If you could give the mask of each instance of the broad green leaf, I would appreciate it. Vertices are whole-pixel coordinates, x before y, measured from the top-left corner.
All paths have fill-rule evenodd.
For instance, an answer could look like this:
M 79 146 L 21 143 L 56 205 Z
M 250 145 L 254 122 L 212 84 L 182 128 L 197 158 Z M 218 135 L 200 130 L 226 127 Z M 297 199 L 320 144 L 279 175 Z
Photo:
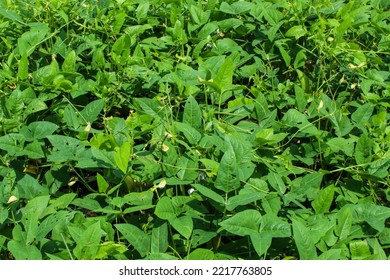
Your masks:
M 354 139 L 349 138 L 347 139 L 340 137 L 336 137 L 331 139 L 326 143 L 330 148 L 333 153 L 339 153 L 340 151 L 344 153 L 348 156 L 353 156 L 354 146 Z
M 157 119 L 165 118 L 164 111 L 163 107 L 164 108 L 162 104 L 156 100 L 147 98 L 139 98 L 135 99 L 138 104 L 145 113 Z
M 40 251 L 36 246 L 23 244 L 23 243 L 18 241 L 12 240 L 10 240 L 7 245 L 9 250 L 15 258 L 17 260 L 42 260 L 42 256 Z
M 202 136 L 200 132 L 199 132 L 194 128 L 190 125 L 186 123 L 176 122 L 175 123 L 175 127 L 178 131 L 182 132 L 190 144 L 197 144 L 200 140 Z
M 295 218 L 293 218 L 292 221 L 293 237 L 299 253 L 300 260 L 315 260 L 318 258 L 315 245 L 312 240 L 310 231 L 302 222 Z
M 177 174 L 177 177 L 182 180 L 187 180 L 192 181 L 198 178 L 198 160 L 197 156 L 192 155 L 188 153 L 184 153 L 179 159 L 176 164 L 177 165 L 179 170 Z
M 214 254 L 212 250 L 202 248 L 198 248 L 193 251 L 187 256 L 186 255 L 185 260 L 213 260 L 214 258 Z
M 47 216 L 45 215 L 56 213 L 58 210 L 67 208 L 72 201 L 76 198 L 77 194 L 73 193 L 66 193 L 68 194 L 64 194 L 59 197 L 55 199 L 51 199 L 50 202 L 49 206 L 43 211 L 42 216 Z
M 63 72 L 67 72 L 71 73 L 76 72 L 76 52 L 73 50 L 71 50 L 67 55 L 62 65 L 62 70 Z
M 200 25 L 207 23 L 208 20 L 210 16 L 211 12 L 210 10 L 204 10 L 194 5 L 191 5 L 190 8 L 190 13 L 191 17 L 195 24 Z
M 225 192 L 229 192 L 237 189 L 240 185 L 240 180 L 238 172 L 238 167 L 235 154 L 233 150 L 229 149 L 223 156 L 219 165 L 217 176 L 215 183 L 215 187 Z
M 115 255 L 118 255 L 126 252 L 129 249 L 123 244 L 119 244 L 115 242 L 111 241 L 106 241 L 108 242 L 104 242 L 98 245 L 98 250 L 96 254 L 96 259 L 100 260 L 102 259 L 106 259 Z
M 379 232 L 383 231 L 385 227 L 385 222 L 390 216 L 390 208 L 388 207 L 372 204 L 365 204 L 361 203 L 363 204 L 347 205 L 352 209 L 353 220 L 355 223 L 366 222 Z
M 29 62 L 27 56 L 27 54 L 23 54 L 20 60 L 19 59 L 18 72 L 18 77 L 20 80 L 24 80 L 28 78 L 29 70 Z
M 48 136 L 53 134 L 59 127 L 59 126 L 51 122 L 45 121 L 38 121 L 30 123 L 27 127 L 23 127 L 20 131 L 24 136 L 27 141 L 30 141 L 42 139 Z
M 265 214 L 267 215 L 263 215 L 261 220 L 259 229 L 259 233 L 267 235 L 271 237 L 279 238 L 290 237 L 291 235 L 291 226 L 288 222 L 281 218 L 280 218 L 274 214 Z
M 328 212 L 333 201 L 334 193 L 334 185 L 332 184 L 325 188 L 320 191 L 318 195 L 312 203 L 311 203 L 316 213 L 316 214 L 320 214 Z
M 170 225 L 183 236 L 188 240 L 190 238 L 194 227 L 192 218 L 188 216 L 179 216 L 169 220 Z
M 143 257 L 150 252 L 150 245 L 151 237 L 142 231 L 142 230 L 135 226 L 131 224 L 115 224 L 115 226 L 118 230 L 129 243 L 138 251 L 141 256 L 142 257 Z
M 244 1 L 240 1 L 238 2 L 234 2 L 231 4 L 226 3 L 228 2 L 222 2 L 219 10 L 225 13 L 233 15 L 237 15 L 248 12 L 254 7 L 254 4 L 250 2 Z
M 268 189 L 266 182 L 260 179 L 250 179 L 248 183 L 244 187 L 243 189 L 239 191 L 239 194 L 229 198 L 227 202 L 226 210 L 231 211 L 234 209 L 238 206 L 248 205 L 251 203 L 259 200 L 267 195 Z
M 171 200 L 169 197 L 167 197 L 165 196 L 158 200 L 154 214 L 163 220 L 169 220 L 175 218 L 176 216 Z
M 382 158 L 373 162 L 369 165 L 368 172 L 371 175 L 381 178 L 385 178 L 389 174 L 388 170 L 390 166 L 390 152 L 387 152 Z
M 105 103 L 104 99 L 97 99 L 99 100 L 95 100 L 86 105 L 84 108 L 80 113 L 85 123 L 93 123 L 98 117 L 100 113 L 103 108 Z
M 97 174 L 96 176 L 98 187 L 99 192 L 102 193 L 106 192 L 107 188 L 109 187 L 109 183 L 107 182 L 103 176 L 98 173 Z
M 351 254 L 352 260 L 360 260 L 365 259 L 371 256 L 371 254 L 370 249 L 368 245 L 367 240 L 354 240 L 350 242 L 349 246 Z
M 273 189 L 277 191 L 281 194 L 284 194 L 286 190 L 286 187 L 284 182 L 283 181 L 282 176 L 277 173 L 271 171 L 267 176 L 268 181 Z
M 42 43 L 44 39 L 49 31 L 49 27 L 46 24 L 42 23 L 37 23 L 36 26 L 32 26 L 31 30 L 24 33 L 18 38 L 18 42 L 17 44 L 20 55 L 26 55 L 27 57 L 31 55 L 40 43 Z
M 217 233 L 212 231 L 200 229 L 198 228 L 197 230 L 196 227 L 193 231 L 192 237 L 191 238 L 191 242 L 192 248 L 194 248 L 198 247 L 198 246 L 206 243 L 213 239 L 213 238 L 217 236 Z
M 225 60 L 225 61 L 219 69 L 216 75 L 213 80 L 218 86 L 221 90 L 224 86 L 225 87 L 232 85 L 233 71 L 233 63 L 231 59 L 229 58 Z
M 41 214 L 45 212 L 44 211 L 48 204 L 50 198 L 51 197 L 47 195 L 45 196 L 40 196 L 33 198 L 30 200 L 22 211 L 25 218 L 32 218 L 36 217 L 37 218 L 41 218 Z
M 342 251 L 340 250 L 342 249 L 330 249 L 326 251 L 319 256 L 319 260 L 340 260 Z
M 165 253 L 169 246 L 168 237 L 169 237 L 168 233 L 168 229 L 167 222 L 159 220 L 156 220 L 153 227 L 152 231 L 151 240 L 151 253 Z
M 131 146 L 130 142 L 124 142 L 122 146 L 114 148 L 114 159 L 117 166 L 125 175 L 127 172 L 128 165 L 130 160 L 131 152 Z
M 350 208 L 348 207 L 342 207 L 344 208 L 340 209 L 336 215 L 337 217 L 337 226 L 335 230 L 336 235 L 338 236 L 340 241 L 344 241 L 350 234 L 353 221 L 352 218 L 352 213 Z
M 190 185 L 192 186 L 204 196 L 222 205 L 226 204 L 225 203 L 225 199 L 220 195 L 214 191 L 209 188 L 206 187 L 199 184 L 194 184 Z
M 101 207 L 98 201 L 91 198 L 85 197 L 81 198 L 78 198 L 73 200 L 71 203 L 73 205 L 93 211 L 97 211 L 101 209 Z
M 200 129 L 202 125 L 202 113 L 198 103 L 197 102 L 193 96 L 189 96 L 184 107 L 183 116 L 183 123 L 187 123 L 188 124 L 192 127 L 196 129 Z
M 250 236 L 251 241 L 254 248 L 259 257 L 263 256 L 267 251 L 271 245 L 272 241 L 272 236 L 262 233 L 251 233 Z
M 364 130 L 365 127 L 372 115 L 375 107 L 372 103 L 367 103 L 363 105 L 359 107 L 358 107 L 356 111 L 352 113 L 351 118 L 355 125 L 360 129 Z
M 25 139 L 23 135 L 21 134 L 11 133 L 0 137 L 0 149 L 5 151 L 11 156 L 17 155 L 20 154 L 24 154 L 23 150 L 23 146 Z
M 91 150 L 94 160 L 98 161 L 100 167 L 115 168 L 117 168 L 117 165 L 114 156 L 114 151 L 107 151 L 98 149 L 94 147 L 92 147 Z
M 316 136 L 320 135 L 319 131 L 312 123 L 308 121 L 307 116 L 306 116 L 295 109 L 289 109 L 284 115 L 282 119 L 282 123 L 286 125 L 288 127 L 295 127 L 299 129 L 298 133 L 303 133 L 307 135 Z
M 372 141 L 366 134 L 362 134 L 358 140 L 356 144 L 355 155 L 355 159 L 357 164 L 364 164 L 368 163 L 372 161 Z
M 296 54 L 294 62 L 294 68 L 296 69 L 302 67 L 306 64 L 306 59 L 307 59 L 306 55 L 305 50 L 301 49 L 303 50 L 301 50 Z
M 249 209 L 243 211 L 236 214 L 232 217 L 220 222 L 221 230 L 225 230 L 233 234 L 241 236 L 251 235 L 251 234 L 259 232 L 259 228 L 261 221 L 261 215 L 259 211 Z
M 35 159 L 44 158 L 45 156 L 45 154 L 42 149 L 42 143 L 39 143 L 38 141 L 34 141 L 31 143 L 27 144 L 25 148 L 24 149 L 24 153 L 31 159 Z
M 3 9 L 3 5 L 1 8 L 0 6 L 0 13 L 3 17 L 19 23 L 24 23 L 23 19 L 21 18 L 19 14 L 15 13 L 14 11 L 8 10 L 4 8 Z
M 307 31 L 305 28 L 300 25 L 298 26 L 294 26 L 289 29 L 285 34 L 286 37 L 294 37 L 296 40 L 305 35 L 306 35 Z
M 73 253 L 77 259 L 82 260 L 91 260 L 96 259 L 97 253 L 98 253 L 100 240 L 101 240 L 102 232 L 99 220 L 91 225 L 84 231 L 83 231 L 81 236 L 77 243 L 75 248 L 73 249 Z
M 150 8 L 150 3 L 148 2 L 141 2 L 138 6 L 136 10 L 135 9 L 136 14 L 136 18 L 140 21 L 147 18 L 147 15 Z
M 152 192 L 148 190 L 147 191 L 139 192 L 133 192 L 128 194 L 124 197 L 127 203 L 131 205 L 148 205 L 152 204 L 153 196 L 153 192 Z
M 20 198 L 32 199 L 42 194 L 44 194 L 45 189 L 38 181 L 38 180 L 31 176 L 27 174 L 25 174 L 17 183 L 16 188 L 18 189 Z

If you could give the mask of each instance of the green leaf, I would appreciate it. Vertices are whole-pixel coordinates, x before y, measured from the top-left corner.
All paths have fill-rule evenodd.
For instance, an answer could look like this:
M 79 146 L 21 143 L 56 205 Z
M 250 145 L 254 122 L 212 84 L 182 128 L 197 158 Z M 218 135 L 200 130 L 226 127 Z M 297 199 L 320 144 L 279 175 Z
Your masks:
M 47 195 L 45 196 L 40 196 L 33 198 L 30 200 L 22 211 L 24 217 L 29 219 L 32 218 L 41 218 L 41 214 L 45 212 L 44 211 L 48 204 L 50 198 L 51 197 Z
M 112 241 L 109 241 L 99 244 L 98 248 L 98 252 L 96 254 L 96 259 L 100 260 L 102 259 L 106 259 L 115 255 L 118 255 L 124 253 L 129 249 L 126 248 L 128 247 L 123 244 L 118 244 Z
M 249 209 L 243 211 L 236 214 L 232 217 L 225 220 L 220 223 L 221 229 L 219 230 L 225 230 L 235 235 L 244 236 L 259 232 L 259 228 L 261 220 L 261 215 L 259 211 Z
M 196 129 L 200 129 L 202 125 L 202 113 L 198 103 L 197 102 L 193 96 L 189 96 L 184 107 L 183 118 L 183 123 L 189 124 L 192 127 Z
M 371 255 L 370 249 L 368 245 L 367 240 L 352 240 L 349 245 L 350 249 L 351 255 L 352 260 L 361 260 L 365 259 Z
M 349 205 L 347 206 L 351 208 L 353 216 L 353 220 L 355 223 L 366 222 L 375 229 L 379 232 L 383 231 L 385 227 L 385 222 L 390 216 L 390 208 L 383 206 L 372 204 L 365 204 L 361 203 L 363 204 Z
M 24 243 L 13 240 L 10 240 L 7 245 L 8 249 L 12 254 L 15 258 L 17 260 L 42 260 L 42 256 L 40 251 L 36 246 L 23 244 Z
M 326 251 L 319 256 L 319 260 L 340 260 L 341 258 L 342 250 L 340 249 L 330 249 Z
M 374 109 L 375 106 L 371 103 L 367 103 L 357 108 L 359 109 L 352 113 L 351 118 L 357 128 L 364 130 L 366 125 L 371 117 L 373 113 Z
M 28 78 L 29 71 L 28 66 L 29 68 L 29 62 L 27 58 L 27 54 L 23 54 L 19 62 L 18 69 L 18 77 L 20 80 L 24 80 Z
M 293 218 L 292 221 L 293 237 L 299 253 L 300 260 L 314 260 L 318 259 L 315 245 L 312 240 L 310 231 L 302 222 L 295 218 Z
M 91 260 L 96 259 L 97 253 L 98 253 L 100 240 L 101 240 L 102 232 L 99 220 L 91 225 L 84 231 L 83 231 L 81 236 L 77 243 L 75 248 L 73 249 L 73 253 L 77 259 L 82 260 Z
M 76 52 L 73 50 L 71 50 L 67 55 L 62 65 L 62 70 L 63 72 L 67 72 L 71 73 L 76 72 Z
M 259 200 L 267 195 L 268 189 L 266 182 L 260 179 L 255 178 L 251 178 L 247 184 L 245 185 L 243 189 L 239 191 L 239 194 L 229 198 L 227 202 L 226 208 L 228 211 L 232 211 L 234 209 L 239 206 L 248 205 L 251 203 Z
M 11 133 L 0 137 L 0 149 L 6 151 L 10 156 L 14 156 L 20 154 L 24 154 L 23 149 L 25 139 L 23 135 L 14 133 Z
M 305 28 L 300 25 L 298 26 L 294 26 L 289 29 L 285 34 L 286 37 L 295 37 L 296 40 L 305 35 L 306 35 L 307 31 Z
M 331 139 L 326 143 L 330 148 L 333 153 L 339 153 L 340 151 L 344 153 L 348 156 L 352 157 L 353 156 L 354 148 L 354 139 L 349 138 L 347 139 L 340 137 L 336 137 Z
M 200 140 L 202 136 L 200 132 L 199 132 L 194 128 L 190 125 L 186 123 L 176 122 L 174 122 L 175 127 L 178 131 L 182 132 L 190 144 L 197 144 Z
M 240 179 L 238 173 L 238 168 L 237 164 L 236 157 L 233 150 L 229 149 L 222 157 L 219 167 L 215 183 L 215 187 L 225 192 L 229 192 L 237 189 L 240 185 Z
M 267 176 L 267 178 L 272 188 L 277 191 L 281 194 L 284 194 L 286 190 L 286 187 L 284 182 L 283 181 L 282 176 L 277 173 L 271 171 Z
M 2 7 L 0 7 L 0 13 L 3 17 L 12 20 L 10 21 L 15 21 L 19 23 L 24 23 L 23 19 L 20 16 L 20 15 L 10 10 L 5 9 Z
M 137 98 L 135 99 L 137 103 L 145 113 L 157 119 L 165 118 L 164 111 L 163 107 L 164 108 L 161 103 L 156 100 L 147 98 Z
M 192 186 L 204 196 L 222 205 L 226 204 L 225 203 L 225 199 L 220 195 L 209 188 L 206 187 L 199 184 L 193 184 L 190 186 Z
M 187 216 L 180 216 L 169 220 L 170 225 L 183 236 L 188 240 L 189 239 L 190 239 L 193 229 L 193 221 L 191 217 Z
M 83 119 L 86 123 L 89 122 L 90 124 L 94 122 L 98 117 L 103 108 L 105 103 L 104 99 L 99 99 L 95 100 L 86 105 L 84 108 L 80 113 Z
M 281 42 L 280 44 L 279 41 L 276 41 L 276 45 L 278 48 L 281 54 L 286 66 L 289 67 L 291 63 L 291 58 L 287 51 L 285 49 L 283 45 L 285 45 Z
M 150 245 L 151 237 L 142 231 L 142 230 L 135 226 L 131 224 L 115 224 L 115 226 L 118 230 L 129 243 L 138 251 L 141 256 L 142 257 L 143 257 L 150 252 Z
M 176 216 L 171 200 L 169 197 L 163 196 L 157 203 L 156 208 L 154 213 L 157 216 L 161 219 L 165 220 L 169 220 L 175 218 Z
M 370 163 L 372 160 L 372 141 L 366 134 L 362 134 L 358 140 L 356 144 L 355 155 L 355 159 L 357 164 L 363 164 Z
M 20 198 L 24 198 L 31 199 L 36 197 L 44 193 L 45 189 L 35 178 L 27 174 L 25 174 L 22 179 L 19 180 L 16 186 L 17 190 L 18 188 Z
M 254 248 L 259 257 L 263 256 L 267 251 L 271 245 L 272 241 L 272 236 L 268 235 L 269 234 L 257 233 L 251 233 L 250 236 L 251 241 Z
M 198 175 L 198 157 L 190 154 L 188 153 L 184 153 L 179 159 L 176 164 L 177 165 L 179 170 L 177 174 L 177 177 L 182 180 L 187 180 L 192 181 L 197 179 Z
M 107 188 L 109 187 L 109 183 L 107 182 L 103 176 L 98 173 L 97 174 L 96 176 L 98 187 L 99 192 L 102 193 L 106 192 Z
M 169 246 L 168 237 L 168 227 L 167 222 L 164 222 L 160 220 L 155 221 L 155 222 L 153 226 L 151 238 L 151 253 L 165 253 Z
M 31 159 L 35 159 L 44 158 L 45 156 L 45 154 L 42 149 L 42 144 L 37 141 L 33 141 L 32 143 L 27 144 L 25 148 L 24 149 L 25 154 Z
M 269 235 L 267 236 L 278 238 L 290 237 L 291 235 L 291 226 L 288 222 L 272 213 L 273 214 L 267 214 L 262 216 L 261 223 L 260 222 L 259 232 L 262 234 Z
M 114 159 L 117 166 L 124 174 L 127 174 L 127 170 L 131 155 L 131 146 L 130 142 L 124 142 L 122 146 L 114 148 Z
M 306 59 L 307 59 L 306 55 L 306 51 L 302 49 L 302 50 L 299 51 L 296 55 L 294 62 L 294 68 L 296 69 L 302 67 L 306 64 Z
M 23 134 L 26 140 L 29 141 L 37 140 L 42 139 L 48 136 L 53 134 L 59 127 L 59 126 L 53 123 L 45 121 L 38 121 L 30 123 L 27 127 L 23 127 L 20 131 L 21 134 Z
M 337 225 L 335 231 L 336 234 L 341 242 L 345 240 L 350 234 L 353 220 L 352 216 L 352 212 L 350 208 L 348 207 L 342 207 L 344 208 L 340 209 L 336 215 L 337 217 Z
M 307 116 L 306 116 L 300 112 L 295 109 L 289 109 L 284 115 L 282 119 L 282 123 L 289 127 L 294 127 L 298 128 L 300 133 L 303 133 L 307 135 L 318 136 L 320 135 L 320 133 L 316 127 L 310 122 L 307 120 Z
M 198 248 L 193 251 L 187 256 L 186 255 L 185 260 L 213 260 L 214 258 L 214 254 L 212 250 L 202 248 Z
M 26 57 L 30 56 L 34 51 L 39 44 L 43 42 L 44 39 L 49 31 L 49 27 L 46 24 L 42 23 L 38 23 L 34 26 L 32 26 L 31 30 L 24 33 L 18 38 L 18 40 L 17 44 L 19 52 L 21 56 L 26 55 Z
M 373 162 L 369 165 L 368 172 L 371 175 L 381 178 L 384 178 L 389 175 L 388 170 L 390 166 L 390 152 L 387 152 L 382 158 Z
M 232 85 L 233 73 L 233 63 L 231 59 L 229 58 L 225 60 L 225 61 L 219 69 L 216 75 L 213 80 L 217 85 L 221 90 L 223 87 L 227 87 Z
M 316 214 L 320 214 L 328 212 L 333 201 L 334 193 L 334 185 L 332 184 L 325 188 L 320 191 L 317 197 L 312 203 L 312 205 L 316 213 Z

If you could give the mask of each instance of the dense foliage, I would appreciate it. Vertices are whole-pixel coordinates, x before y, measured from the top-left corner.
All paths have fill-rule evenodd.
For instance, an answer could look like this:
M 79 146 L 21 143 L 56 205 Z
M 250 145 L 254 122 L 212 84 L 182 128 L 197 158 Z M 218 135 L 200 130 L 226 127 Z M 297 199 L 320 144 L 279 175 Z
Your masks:
M 0 0 L 0 259 L 388 259 L 390 254 L 390 113 L 390 0 L 356 0 L 352 1 L 314 0 L 250 0 L 242 1 L 220 0 L 77 0 L 23 1 Z

